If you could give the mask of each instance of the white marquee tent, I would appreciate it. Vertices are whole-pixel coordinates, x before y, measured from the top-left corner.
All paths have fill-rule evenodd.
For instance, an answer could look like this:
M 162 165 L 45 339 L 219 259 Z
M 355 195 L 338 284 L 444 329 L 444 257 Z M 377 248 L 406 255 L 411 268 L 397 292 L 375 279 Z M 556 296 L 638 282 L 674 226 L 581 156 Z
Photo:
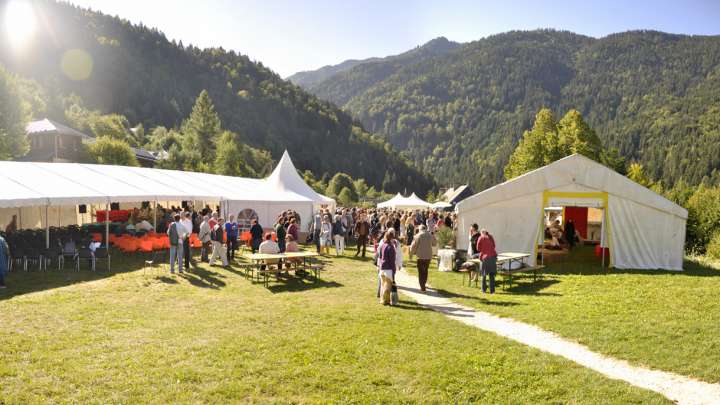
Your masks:
M 309 219 L 313 213 L 323 206 L 331 209 L 335 209 L 335 200 L 320 194 L 315 191 L 301 178 L 286 151 L 270 176 L 255 187 L 252 193 L 241 191 L 235 194 L 226 194 L 225 199 L 227 212 L 236 216 L 246 210 L 253 210 L 257 214 L 260 224 L 268 228 L 275 222 L 277 214 L 288 209 L 293 209 L 300 215 L 303 229 L 310 223 Z
M 308 218 L 319 204 L 334 207 L 335 201 L 313 191 L 300 177 L 291 162 L 286 151 L 271 176 L 266 179 L 254 179 L 190 172 L 133 167 L 105 165 L 0 161 L 0 218 L 18 213 L 38 219 L 26 223 L 47 225 L 77 223 L 76 206 L 82 204 L 94 204 L 106 207 L 112 202 L 171 201 L 199 201 L 220 203 L 226 210 L 235 207 L 254 209 L 263 225 L 271 226 L 275 215 L 284 209 L 294 209 L 299 212 L 302 218 Z
M 408 197 L 404 197 L 399 193 L 389 200 L 377 204 L 377 208 L 405 209 L 424 209 L 430 207 L 430 204 L 417 197 L 415 193 L 413 193 Z
M 685 209 L 604 166 L 581 155 L 572 155 L 476 194 L 459 203 L 456 207 L 459 222 L 458 235 L 467 235 L 472 222 L 487 229 L 494 235 L 498 251 L 527 252 L 532 254 L 530 261 L 534 265 L 538 243 L 542 241 L 544 229 L 544 207 L 573 206 L 600 208 L 604 210 L 601 245 L 609 247 L 610 265 L 617 268 L 682 270 L 687 213 Z M 458 248 L 466 249 L 469 241 L 461 237 L 458 241 Z

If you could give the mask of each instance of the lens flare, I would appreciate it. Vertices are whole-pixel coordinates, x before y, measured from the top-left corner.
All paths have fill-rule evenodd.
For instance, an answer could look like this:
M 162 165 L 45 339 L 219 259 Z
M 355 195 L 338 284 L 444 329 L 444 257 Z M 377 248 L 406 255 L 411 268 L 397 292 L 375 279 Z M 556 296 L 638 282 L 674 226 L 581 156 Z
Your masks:
M 32 6 L 29 1 L 23 0 L 12 0 L 6 4 L 4 12 L 4 24 L 5 32 L 8 37 L 11 46 L 17 48 L 24 46 L 32 37 L 35 31 L 36 25 L 36 17 Z
M 88 79 L 92 73 L 94 64 L 91 55 L 85 51 L 80 49 L 71 49 L 64 53 L 61 60 L 61 69 L 66 76 L 72 80 L 79 81 Z

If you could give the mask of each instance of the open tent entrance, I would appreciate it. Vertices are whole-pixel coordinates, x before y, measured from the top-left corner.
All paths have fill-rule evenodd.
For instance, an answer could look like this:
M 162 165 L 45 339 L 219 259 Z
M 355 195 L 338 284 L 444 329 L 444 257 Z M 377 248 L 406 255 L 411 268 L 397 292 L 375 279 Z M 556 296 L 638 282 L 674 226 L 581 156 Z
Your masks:
M 603 268 L 608 262 L 611 266 L 609 251 L 608 210 L 608 194 L 604 192 L 553 192 L 545 191 L 543 195 L 543 208 L 537 247 L 540 251 L 540 260 L 543 265 L 547 258 L 563 257 L 569 255 L 569 247 L 579 245 L 584 249 L 594 249 L 594 253 Z M 574 237 L 574 242 L 570 239 Z

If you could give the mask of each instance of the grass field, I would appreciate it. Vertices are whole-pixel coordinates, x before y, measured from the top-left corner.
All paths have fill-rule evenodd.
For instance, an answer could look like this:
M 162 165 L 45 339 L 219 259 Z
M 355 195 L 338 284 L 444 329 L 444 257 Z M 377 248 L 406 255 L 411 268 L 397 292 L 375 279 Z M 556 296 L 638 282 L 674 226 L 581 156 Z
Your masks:
M 77 403 L 144 403 L 251 402 L 314 403 L 318 402 L 395 403 L 667 403 L 663 397 L 602 376 L 564 360 L 463 325 L 405 300 L 396 308 L 379 306 L 375 297 L 375 274 L 368 262 L 347 258 L 334 259 L 318 283 L 293 279 L 266 287 L 251 283 L 235 269 L 196 267 L 188 276 L 171 276 L 161 269 L 140 270 L 140 259 L 121 259 L 115 255 L 115 273 L 80 271 L 12 273 L 8 280 L 10 288 L 0 291 L 0 403 L 72 402 Z M 432 274 L 432 282 L 454 284 L 452 276 Z M 509 297 L 499 295 L 491 300 L 509 302 Z M 520 309 L 521 305 L 496 308 Z M 477 298 L 464 298 L 478 305 Z
M 460 303 L 489 312 L 534 324 L 586 345 L 599 352 L 639 364 L 694 377 L 710 382 L 720 382 L 720 269 L 719 265 L 698 258 L 686 261 L 684 272 L 602 270 L 589 249 L 577 249 L 563 261 L 548 265 L 547 273 L 542 280 L 533 283 L 531 278 L 521 280 L 505 292 L 499 287 L 495 295 L 482 294 L 479 288 L 462 286 L 462 274 L 431 271 L 429 283 Z M 415 268 L 410 265 L 409 270 L 414 273 Z

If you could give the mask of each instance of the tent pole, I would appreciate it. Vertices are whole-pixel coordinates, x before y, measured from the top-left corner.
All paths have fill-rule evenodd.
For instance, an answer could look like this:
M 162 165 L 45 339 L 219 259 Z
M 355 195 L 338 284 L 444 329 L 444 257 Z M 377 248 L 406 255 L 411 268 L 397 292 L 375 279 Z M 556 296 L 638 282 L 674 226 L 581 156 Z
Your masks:
M 18 210 L 18 225 L 17 229 L 23 229 L 22 226 L 22 207 L 19 207 Z
M 49 207 L 47 204 L 45 207 L 45 217 L 46 233 L 46 249 L 49 249 L 50 245 L 50 241 L 49 222 Z
M 606 231 L 605 226 L 605 219 L 606 211 L 607 210 L 603 209 L 602 225 L 601 234 L 601 241 L 600 245 L 601 249 L 601 269 L 604 270 L 605 268 L 605 247 L 604 247 L 606 235 L 605 236 Z
M 153 211 L 154 215 L 153 217 L 154 221 L 154 229 L 156 233 L 157 231 L 157 217 L 158 205 L 157 198 L 154 202 L 154 207 Z
M 109 203 L 106 203 L 106 207 L 105 226 L 105 245 L 108 250 L 109 248 L 109 223 L 110 225 L 109 218 L 109 214 L 110 208 Z

